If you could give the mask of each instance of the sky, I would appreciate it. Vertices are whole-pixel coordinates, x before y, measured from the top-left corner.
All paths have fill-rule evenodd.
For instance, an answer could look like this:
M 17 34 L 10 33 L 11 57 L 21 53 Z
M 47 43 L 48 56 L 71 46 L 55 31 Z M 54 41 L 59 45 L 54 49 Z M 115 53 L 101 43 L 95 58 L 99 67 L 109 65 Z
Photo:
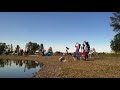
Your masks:
M 109 17 L 113 15 L 112 12 L 0 12 L 0 42 L 4 42 L 7 44 L 12 44 L 15 50 L 16 45 L 19 45 L 21 49 L 25 49 L 26 42 L 27 43 L 31 41 L 31 42 L 35 42 L 39 44 L 43 43 L 46 50 L 51 46 L 52 47 L 54 52 L 57 51 L 65 52 L 66 48 L 65 49 L 66 46 L 70 48 L 69 51 L 70 52 L 74 52 L 75 50 L 75 46 L 76 42 L 80 42 L 78 43 L 83 44 L 83 40 L 84 42 L 85 40 L 89 42 L 91 48 L 95 48 L 97 52 L 111 52 L 110 46 L 110 42 L 113 38 L 115 34 L 115 32 L 113 32 L 113 28 L 110 25 L 111 21 Z

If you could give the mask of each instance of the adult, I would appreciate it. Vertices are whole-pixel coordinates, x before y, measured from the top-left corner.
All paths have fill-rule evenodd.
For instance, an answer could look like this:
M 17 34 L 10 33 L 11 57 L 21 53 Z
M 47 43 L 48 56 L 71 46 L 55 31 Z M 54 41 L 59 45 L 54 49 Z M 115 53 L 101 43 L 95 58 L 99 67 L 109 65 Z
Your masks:
M 85 40 L 82 45 L 83 47 L 82 46 L 83 52 L 82 56 L 84 57 L 85 60 L 86 55 L 85 44 L 84 45 Z
M 88 41 L 87 43 L 85 40 L 85 52 L 86 56 L 85 54 L 85 60 L 88 60 L 88 55 L 90 50 L 90 46 Z
M 80 58 L 80 52 L 79 51 L 81 44 L 79 44 L 78 41 L 75 45 L 76 49 L 76 55 L 78 61 Z

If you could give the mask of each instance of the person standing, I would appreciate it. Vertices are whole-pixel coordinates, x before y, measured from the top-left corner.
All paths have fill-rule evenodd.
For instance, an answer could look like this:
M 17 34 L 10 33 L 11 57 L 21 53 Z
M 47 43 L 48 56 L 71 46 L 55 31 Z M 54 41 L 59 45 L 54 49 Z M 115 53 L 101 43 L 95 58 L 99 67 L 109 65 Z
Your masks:
M 80 52 L 79 51 L 81 44 L 80 44 L 77 42 L 75 46 L 76 48 L 76 55 L 78 61 L 80 58 Z
M 86 56 L 85 46 L 84 42 L 86 41 L 84 41 L 82 45 L 82 51 L 83 49 L 82 54 L 82 59 L 84 56 L 84 60 Z
M 86 43 L 85 48 L 85 52 L 86 56 L 85 54 L 85 60 L 88 60 L 88 55 L 90 50 L 90 46 L 88 41 L 87 43 L 85 40 L 85 45 Z

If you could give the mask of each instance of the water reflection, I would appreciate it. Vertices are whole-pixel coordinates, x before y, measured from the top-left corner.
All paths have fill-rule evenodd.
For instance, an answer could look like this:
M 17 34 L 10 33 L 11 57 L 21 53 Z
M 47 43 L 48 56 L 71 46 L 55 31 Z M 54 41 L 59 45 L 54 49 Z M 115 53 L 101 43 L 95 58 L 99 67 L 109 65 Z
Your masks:
M 10 76 L 14 69 L 15 70 L 16 70 L 15 74 L 18 75 L 18 73 L 20 74 L 23 73 L 27 74 L 25 75 L 22 74 L 21 78 L 22 77 L 27 77 L 28 76 L 29 78 L 28 74 L 32 74 L 39 71 L 42 67 L 43 65 L 37 62 L 38 61 L 24 60 L 0 60 L 0 79 L 1 77 L 1 72 L 3 76 L 5 74 L 3 73 L 7 71 L 8 72 L 10 72 L 6 74 L 8 74 L 7 77 L 9 77 L 9 73 L 10 74 Z M 25 73 L 26 71 L 28 73 Z M 1 71 L 5 71 L 3 72 Z M 18 72 L 16 71 L 20 71 Z

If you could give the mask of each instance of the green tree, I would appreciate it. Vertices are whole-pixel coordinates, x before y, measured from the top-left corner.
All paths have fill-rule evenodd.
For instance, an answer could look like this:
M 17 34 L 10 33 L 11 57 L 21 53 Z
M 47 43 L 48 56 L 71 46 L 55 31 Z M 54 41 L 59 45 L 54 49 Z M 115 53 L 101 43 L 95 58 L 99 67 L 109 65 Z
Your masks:
M 16 47 L 16 50 L 15 50 L 18 55 L 20 47 L 18 44 Z
M 42 43 L 40 46 L 41 50 L 45 49 L 44 48 L 44 45 Z
M 115 35 L 113 40 L 111 40 L 110 45 L 110 46 L 113 52 L 114 50 L 115 53 L 119 53 L 120 51 L 120 12 L 117 12 L 113 13 L 113 15 L 114 16 L 110 17 L 111 21 L 111 24 L 109 24 L 113 27 L 113 31 L 116 32 L 118 33 Z
M 32 50 L 32 42 L 28 42 L 30 43 L 26 43 L 26 48 L 31 54 Z
M 116 52 L 114 53 L 119 53 L 120 51 L 120 33 L 119 33 L 115 35 L 113 40 L 109 43 L 111 43 L 110 47 L 111 46 L 112 51 Z
M 49 47 L 48 52 L 49 53 L 53 53 L 52 47 Z
M 114 15 L 110 17 L 111 21 L 111 24 L 109 24 L 113 27 L 113 31 L 118 32 L 120 32 L 120 12 L 116 12 L 112 14 Z
M 13 45 L 11 43 L 10 51 L 13 52 Z
M 8 51 L 6 52 L 10 52 L 11 48 L 10 45 L 7 45 L 7 49 Z
M 31 42 L 27 43 L 26 44 L 26 49 L 31 53 L 35 53 L 36 50 L 39 50 L 40 46 L 39 44 Z
M 4 51 L 5 52 L 6 47 L 6 43 L 0 43 L 0 53 L 1 55 Z

